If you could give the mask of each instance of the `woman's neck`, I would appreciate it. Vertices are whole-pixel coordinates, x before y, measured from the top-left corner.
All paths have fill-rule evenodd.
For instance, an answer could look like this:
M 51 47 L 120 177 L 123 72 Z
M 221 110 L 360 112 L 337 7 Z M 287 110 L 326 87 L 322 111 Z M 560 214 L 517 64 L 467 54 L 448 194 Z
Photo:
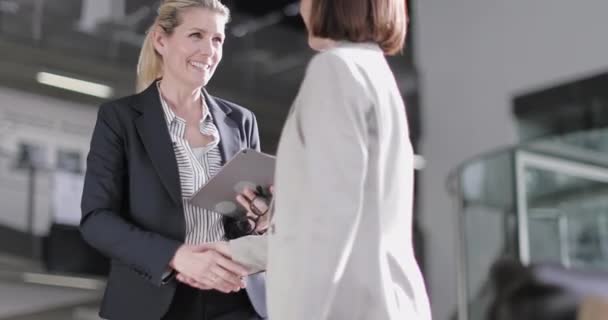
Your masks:
M 319 51 L 323 51 L 328 50 L 336 46 L 337 42 L 334 40 L 326 38 L 322 38 L 314 36 L 309 36 L 308 43 L 309 41 L 309 46 L 314 50 Z
M 163 77 L 160 83 L 160 90 L 163 97 L 174 110 L 190 110 L 194 108 L 200 108 L 201 104 L 201 87 L 188 87 L 178 84 L 178 82 Z

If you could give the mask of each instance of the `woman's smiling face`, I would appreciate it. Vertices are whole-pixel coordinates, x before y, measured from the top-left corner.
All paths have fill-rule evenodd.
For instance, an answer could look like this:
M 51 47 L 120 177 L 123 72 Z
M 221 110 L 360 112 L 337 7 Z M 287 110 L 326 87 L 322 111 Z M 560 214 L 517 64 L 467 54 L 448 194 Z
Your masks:
M 221 14 L 202 8 L 191 8 L 180 14 L 180 25 L 175 28 L 172 34 L 168 34 L 159 27 L 155 32 L 154 43 L 156 51 L 162 56 L 163 64 L 163 78 L 168 77 L 189 87 L 196 87 L 205 86 L 209 82 L 222 58 L 225 35 L 225 26 L 227 22 L 227 18 Z

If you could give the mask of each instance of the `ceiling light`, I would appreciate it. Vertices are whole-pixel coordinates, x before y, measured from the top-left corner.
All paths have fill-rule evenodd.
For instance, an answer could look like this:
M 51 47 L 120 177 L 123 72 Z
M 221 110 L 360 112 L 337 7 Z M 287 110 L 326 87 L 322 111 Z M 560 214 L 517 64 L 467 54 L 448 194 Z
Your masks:
M 37 81 L 42 84 L 80 93 L 97 97 L 106 99 L 113 96 L 114 90 L 108 86 L 96 83 L 50 73 L 46 72 L 38 72 L 36 76 Z

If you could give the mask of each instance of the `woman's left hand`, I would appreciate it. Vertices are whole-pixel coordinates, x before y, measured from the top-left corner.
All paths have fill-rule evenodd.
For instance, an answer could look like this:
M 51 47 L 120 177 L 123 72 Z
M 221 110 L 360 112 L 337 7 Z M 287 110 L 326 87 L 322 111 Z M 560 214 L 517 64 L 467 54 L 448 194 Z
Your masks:
M 257 195 L 253 189 L 247 188 L 240 194 L 236 198 L 238 202 L 241 206 L 247 210 L 247 216 L 250 220 L 251 224 L 253 220 L 258 222 L 256 222 L 255 232 L 260 233 L 264 233 L 268 229 L 269 223 L 269 216 L 268 212 L 270 199 L 266 199 L 263 197 Z M 251 208 L 252 206 L 256 207 L 258 212 L 257 214 L 253 212 Z M 269 189 L 272 195 L 274 195 L 274 189 L 271 185 Z

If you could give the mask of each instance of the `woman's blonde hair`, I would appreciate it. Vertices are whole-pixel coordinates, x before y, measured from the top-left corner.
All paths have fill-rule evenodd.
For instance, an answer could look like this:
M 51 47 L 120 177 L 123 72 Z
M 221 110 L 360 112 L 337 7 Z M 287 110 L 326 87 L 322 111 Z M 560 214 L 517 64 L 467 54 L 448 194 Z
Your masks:
M 155 49 L 153 41 L 153 35 L 156 27 L 160 27 L 166 34 L 171 35 L 176 27 L 182 23 L 181 18 L 181 13 L 190 8 L 202 8 L 207 9 L 225 16 L 228 21 L 230 17 L 230 12 L 228 8 L 218 0 L 164 0 L 159 7 L 157 17 L 147 33 L 141 49 L 137 66 L 137 77 L 136 88 L 137 92 L 141 92 L 156 80 L 162 76 L 163 61 L 160 55 Z

